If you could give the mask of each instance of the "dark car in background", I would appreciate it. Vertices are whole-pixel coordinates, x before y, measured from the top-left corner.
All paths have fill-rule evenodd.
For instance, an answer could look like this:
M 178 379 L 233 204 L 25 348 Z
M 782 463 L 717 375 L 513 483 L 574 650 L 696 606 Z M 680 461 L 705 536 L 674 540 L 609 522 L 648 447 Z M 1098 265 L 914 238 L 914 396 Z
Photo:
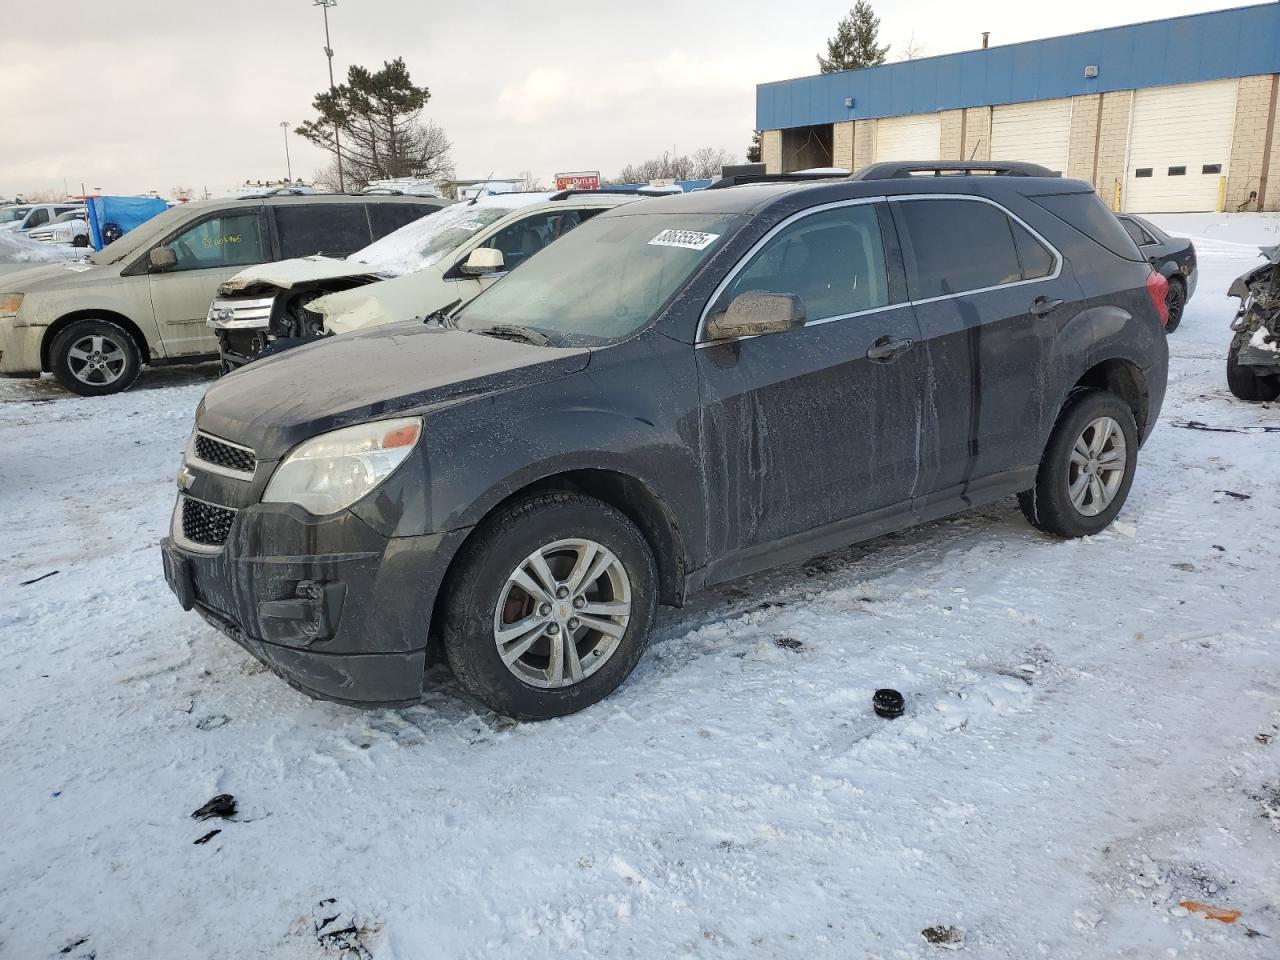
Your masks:
M 562 716 L 601 700 L 622 682 L 643 653 L 659 603 L 678 606 L 698 589 L 1015 495 L 1030 523 L 1054 536 L 1081 537 L 1106 529 L 1126 500 L 1142 444 L 1159 415 L 1167 380 L 1165 285 L 1089 185 L 1024 164 L 878 164 L 850 177 L 733 185 L 621 206 L 591 218 L 444 321 L 391 323 L 263 359 L 211 386 L 198 409 L 163 558 L 166 578 L 184 608 L 193 609 L 297 687 L 314 696 L 363 705 L 418 699 L 430 650 L 441 649 L 463 688 L 496 711 L 521 719 Z
M 1186 304 L 1194 293 L 1197 279 L 1195 247 L 1189 238 L 1171 236 L 1144 218 L 1131 214 L 1118 214 L 1117 218 L 1152 265 L 1168 282 L 1167 305 L 1169 317 L 1165 332 L 1172 333 L 1180 323 Z

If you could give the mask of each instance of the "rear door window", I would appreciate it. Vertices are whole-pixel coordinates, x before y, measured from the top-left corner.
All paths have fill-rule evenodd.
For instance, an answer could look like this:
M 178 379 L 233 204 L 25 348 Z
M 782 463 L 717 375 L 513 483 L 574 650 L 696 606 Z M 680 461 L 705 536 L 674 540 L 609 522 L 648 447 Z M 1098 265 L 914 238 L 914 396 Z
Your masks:
M 427 204 L 407 203 L 376 203 L 369 205 L 368 211 L 375 241 L 412 222 L 437 211 L 439 207 Z
M 885 256 L 875 205 L 863 203 L 824 210 L 792 222 L 769 240 L 731 281 L 714 306 L 712 312 L 724 311 L 737 296 L 749 292 L 792 294 L 800 297 L 807 322 L 844 316 L 888 305 L 889 299 Z
M 320 254 L 337 258 L 344 257 L 368 245 L 371 241 L 368 219 L 364 204 L 339 204 L 318 203 L 274 206 L 274 210 L 282 258 L 289 259 Z
M 961 199 L 904 200 L 898 204 L 914 256 L 908 256 L 908 287 L 912 300 L 923 300 L 989 288 L 1022 281 L 1023 273 L 1008 216 L 1000 208 L 985 202 Z

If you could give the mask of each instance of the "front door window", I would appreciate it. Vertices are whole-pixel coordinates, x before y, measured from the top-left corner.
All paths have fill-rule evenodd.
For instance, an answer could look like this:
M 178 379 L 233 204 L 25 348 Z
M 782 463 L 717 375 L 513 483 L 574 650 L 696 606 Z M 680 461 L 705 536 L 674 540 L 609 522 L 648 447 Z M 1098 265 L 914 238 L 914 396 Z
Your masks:
M 259 216 L 256 209 L 220 215 L 201 221 L 168 242 L 176 257 L 176 263 L 167 273 L 258 264 L 270 259 L 265 255 Z

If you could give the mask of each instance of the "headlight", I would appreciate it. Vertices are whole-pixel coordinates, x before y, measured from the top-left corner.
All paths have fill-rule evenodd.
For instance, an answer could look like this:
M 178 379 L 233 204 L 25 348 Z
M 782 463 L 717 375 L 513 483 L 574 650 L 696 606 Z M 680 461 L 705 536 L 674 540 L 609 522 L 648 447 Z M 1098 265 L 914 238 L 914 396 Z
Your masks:
M 375 422 L 337 430 L 316 437 L 299 445 L 277 467 L 262 498 L 263 502 L 298 504 L 313 515 L 322 516 L 336 513 L 358 500 L 386 479 L 408 456 L 418 441 L 422 428 L 422 419 L 414 417 Z
M 7 317 L 16 317 L 24 297 L 22 293 L 15 293 L 13 294 L 0 294 L 0 318 Z

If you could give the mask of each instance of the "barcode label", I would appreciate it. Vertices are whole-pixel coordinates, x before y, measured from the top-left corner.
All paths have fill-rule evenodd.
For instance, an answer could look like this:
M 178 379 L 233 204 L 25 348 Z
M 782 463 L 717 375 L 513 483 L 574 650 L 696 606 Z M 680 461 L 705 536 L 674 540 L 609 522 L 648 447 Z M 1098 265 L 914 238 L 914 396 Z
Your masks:
M 695 231 L 672 229 L 661 231 L 648 245 L 676 247 L 694 250 L 704 250 L 716 240 L 719 235 Z

